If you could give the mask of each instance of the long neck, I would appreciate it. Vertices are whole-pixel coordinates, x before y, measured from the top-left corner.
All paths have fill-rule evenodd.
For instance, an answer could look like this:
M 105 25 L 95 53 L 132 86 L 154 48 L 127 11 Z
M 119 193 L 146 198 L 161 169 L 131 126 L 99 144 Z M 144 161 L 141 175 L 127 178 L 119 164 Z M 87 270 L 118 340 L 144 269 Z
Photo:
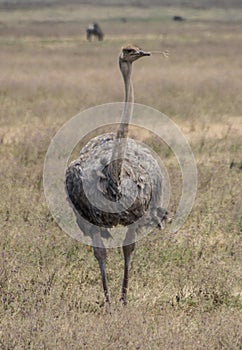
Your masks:
M 123 76 L 125 93 L 124 100 L 124 106 L 123 110 L 120 124 L 118 130 L 117 129 L 116 139 L 126 139 L 128 134 L 128 128 L 130 121 L 131 115 L 130 106 L 129 102 L 134 102 L 132 101 L 128 101 L 130 100 L 131 80 L 131 75 L 132 67 L 131 63 L 125 62 L 120 62 L 120 68 Z
M 118 128 L 114 142 L 114 147 L 112 152 L 112 156 L 109 168 L 109 172 L 114 183 L 118 186 L 121 181 L 121 174 L 123 161 L 125 154 L 128 133 L 128 129 L 131 117 L 132 100 L 130 102 L 131 78 L 132 64 L 128 62 L 124 62 L 120 61 L 119 63 L 121 72 L 122 72 L 124 82 L 125 94 L 125 101 L 120 124 Z

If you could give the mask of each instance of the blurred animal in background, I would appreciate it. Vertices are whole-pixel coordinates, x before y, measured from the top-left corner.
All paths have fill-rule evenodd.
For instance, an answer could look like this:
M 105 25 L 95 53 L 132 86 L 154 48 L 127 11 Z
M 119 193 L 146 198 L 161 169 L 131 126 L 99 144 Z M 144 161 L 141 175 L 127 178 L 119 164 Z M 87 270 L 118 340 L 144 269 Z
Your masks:
M 185 20 L 186 19 L 181 16 L 173 16 L 173 20 L 176 21 L 180 22 L 185 21 Z
M 86 36 L 87 40 L 91 41 L 92 37 L 92 36 L 97 37 L 99 41 L 102 41 L 104 37 L 104 34 L 99 24 L 95 22 L 91 26 L 90 24 L 86 30 Z

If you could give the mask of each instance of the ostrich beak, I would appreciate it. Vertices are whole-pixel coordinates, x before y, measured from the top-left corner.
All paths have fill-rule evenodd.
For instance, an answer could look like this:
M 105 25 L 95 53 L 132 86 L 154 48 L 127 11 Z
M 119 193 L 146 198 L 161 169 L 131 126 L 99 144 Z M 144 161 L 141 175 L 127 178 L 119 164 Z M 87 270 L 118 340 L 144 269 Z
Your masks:
M 138 52 L 137 50 L 137 54 L 136 52 L 137 56 L 141 57 L 146 56 L 151 56 L 151 53 L 149 52 L 147 52 L 143 50 L 139 50 Z

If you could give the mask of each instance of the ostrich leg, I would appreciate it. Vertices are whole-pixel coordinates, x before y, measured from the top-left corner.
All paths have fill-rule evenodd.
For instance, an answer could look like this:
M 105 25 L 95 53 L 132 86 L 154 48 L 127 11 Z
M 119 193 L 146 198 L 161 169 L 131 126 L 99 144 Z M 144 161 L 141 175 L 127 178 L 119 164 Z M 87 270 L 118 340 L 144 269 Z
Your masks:
M 131 259 L 131 255 L 134 250 L 135 246 L 135 243 L 133 243 L 126 245 L 125 244 L 129 242 L 134 240 L 135 233 L 135 229 L 133 228 L 129 228 L 127 231 L 126 236 L 124 242 L 123 248 L 124 260 L 124 274 L 122 288 L 121 297 L 120 302 L 121 300 L 125 306 L 127 303 L 127 291 L 128 287 L 129 269 Z
M 108 288 L 106 270 L 107 254 L 106 249 L 102 241 L 101 235 L 101 231 L 98 231 L 93 234 L 93 247 L 94 255 L 98 262 L 101 274 L 103 288 L 105 297 L 105 301 L 109 304 L 110 304 L 110 300 Z

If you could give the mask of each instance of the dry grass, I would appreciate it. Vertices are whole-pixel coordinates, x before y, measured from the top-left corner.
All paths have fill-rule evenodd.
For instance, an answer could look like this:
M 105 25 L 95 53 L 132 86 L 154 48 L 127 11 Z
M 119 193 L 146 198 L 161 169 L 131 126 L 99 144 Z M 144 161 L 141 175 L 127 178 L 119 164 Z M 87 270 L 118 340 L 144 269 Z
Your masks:
M 81 26 L 75 22 L 84 9 L 76 5 L 74 15 L 68 7 L 59 7 L 53 19 L 50 15 L 53 8 L 1 13 L 1 24 L 4 28 L 0 37 L 0 101 L 1 105 L 0 126 L 1 199 L 0 206 L 1 217 L 0 266 L 1 309 L 0 347 L 5 350 L 18 349 L 196 349 L 242 349 L 241 286 L 241 172 L 239 168 L 242 151 L 241 141 L 242 69 L 241 25 L 236 22 L 212 22 L 212 10 L 203 11 L 199 20 L 179 24 L 170 22 L 166 19 L 158 21 L 144 10 L 139 9 L 136 21 L 124 24 L 117 20 L 121 14 L 118 8 L 104 8 L 94 12 L 96 18 L 101 18 L 108 38 L 102 43 L 86 43 L 83 36 L 79 37 Z M 91 250 L 66 236 L 53 221 L 45 202 L 42 185 L 42 174 L 44 157 L 51 138 L 61 125 L 80 110 L 103 103 L 122 100 L 122 81 L 117 68 L 116 58 L 122 43 L 134 41 L 148 50 L 170 49 L 170 59 L 154 56 L 135 65 L 134 82 L 136 101 L 157 108 L 174 119 L 190 141 L 197 161 L 199 186 L 194 208 L 184 227 L 172 238 L 168 232 L 155 232 L 137 244 L 131 275 L 128 307 L 123 309 L 118 303 L 122 274 L 122 254 L 116 250 L 109 251 L 108 273 L 113 302 L 113 311 L 111 315 L 105 310 L 98 267 Z M 155 149 L 163 154 L 173 185 L 173 201 L 170 210 L 174 211 L 180 179 L 172 156 L 167 150 Z M 48 18 L 48 22 L 40 23 L 37 31 L 36 20 Z M 17 33 L 18 21 L 24 24 Z M 230 170 L 231 160 L 236 165 Z M 237 9 L 237 19 L 242 13 Z M 112 35 L 108 30 L 112 25 Z

